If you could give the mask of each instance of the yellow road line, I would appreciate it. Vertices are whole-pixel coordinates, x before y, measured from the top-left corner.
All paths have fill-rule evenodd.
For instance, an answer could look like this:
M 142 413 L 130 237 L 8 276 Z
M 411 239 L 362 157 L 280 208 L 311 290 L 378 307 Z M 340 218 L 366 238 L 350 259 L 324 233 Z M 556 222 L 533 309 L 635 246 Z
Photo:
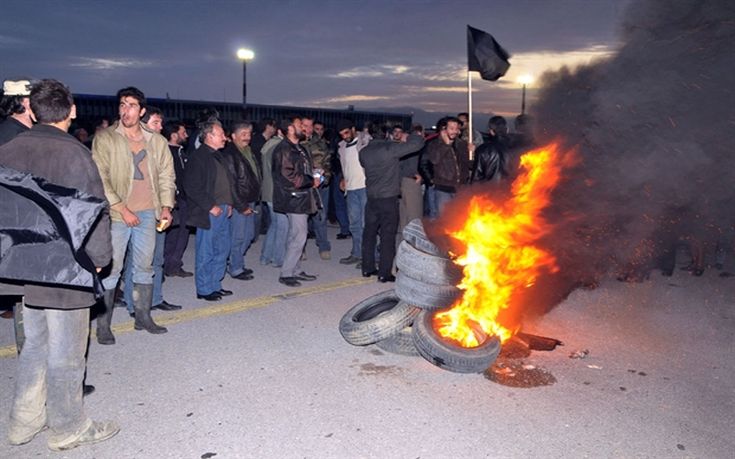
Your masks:
M 375 281 L 360 277 L 335 282 L 296 289 L 281 293 L 253 298 L 239 300 L 228 303 L 193 309 L 178 311 L 156 316 L 156 323 L 160 325 L 171 325 L 205 318 L 232 314 L 248 310 L 267 306 L 282 300 L 318 294 L 349 287 L 366 284 Z M 113 332 L 117 335 L 132 332 L 134 321 L 131 320 L 111 327 Z M 0 346 L 0 358 L 8 358 L 16 356 L 16 345 Z M 94 339 L 96 335 L 93 327 L 90 339 Z

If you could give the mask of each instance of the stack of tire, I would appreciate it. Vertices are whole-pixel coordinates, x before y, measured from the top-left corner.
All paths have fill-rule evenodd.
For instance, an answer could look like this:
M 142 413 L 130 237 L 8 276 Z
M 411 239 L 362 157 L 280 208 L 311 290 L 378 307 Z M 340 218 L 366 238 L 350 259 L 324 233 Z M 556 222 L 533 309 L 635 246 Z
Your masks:
M 396 258 L 397 274 L 395 289 L 382 292 L 361 301 L 344 314 L 340 322 L 339 331 L 348 343 L 359 346 L 374 344 L 384 351 L 406 355 L 419 355 L 431 363 L 446 370 L 461 373 L 477 373 L 485 371 L 496 359 L 500 351 L 500 341 L 492 335 L 475 348 L 464 348 L 439 336 L 432 326 L 434 314 L 452 306 L 461 295 L 461 291 L 457 286 L 462 278 L 462 271 L 450 258 L 448 254 L 429 240 L 419 218 L 410 222 L 403 230 L 403 240 L 399 246 Z

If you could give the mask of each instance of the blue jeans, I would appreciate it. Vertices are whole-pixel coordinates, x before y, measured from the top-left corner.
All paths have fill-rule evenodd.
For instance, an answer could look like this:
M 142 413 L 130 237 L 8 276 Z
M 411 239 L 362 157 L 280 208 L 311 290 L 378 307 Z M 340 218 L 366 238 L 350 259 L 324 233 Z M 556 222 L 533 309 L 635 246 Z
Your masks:
M 437 205 L 436 200 L 436 191 L 434 186 L 427 186 L 425 190 L 424 199 L 425 203 L 424 204 L 425 215 L 431 219 L 436 219 L 438 215 Z
M 152 305 L 160 305 L 163 301 L 162 290 L 162 286 L 164 278 L 163 274 L 164 252 L 166 232 L 156 232 L 155 243 L 152 266 L 153 272 L 153 282 Z M 123 275 L 124 287 L 124 300 L 129 313 L 133 313 L 134 309 L 133 302 L 133 273 L 130 267 L 132 260 L 132 250 L 129 250 L 133 243 L 129 243 L 124 265 Z
M 349 219 L 350 229 L 352 236 L 352 247 L 351 256 L 361 258 L 362 235 L 364 226 L 364 215 L 367 199 L 366 188 L 360 188 L 362 189 L 350 190 L 347 191 L 347 207 Z
M 217 217 L 209 213 L 210 229 L 197 228 L 195 239 L 195 274 L 196 294 L 201 295 L 208 295 L 222 289 L 221 282 L 225 274 L 227 259 L 230 252 L 230 220 L 227 215 L 228 205 L 219 206 L 224 211 Z
M 327 217 L 329 201 L 329 187 L 323 187 L 318 189 L 321 200 L 322 208 L 317 211 L 311 218 L 313 223 L 313 227 L 316 239 L 316 244 L 318 248 L 319 252 L 327 252 L 331 251 L 331 245 L 327 235 L 327 227 L 328 217 Z
M 277 267 L 282 266 L 284 262 L 289 225 L 287 215 L 273 211 L 273 202 L 264 202 L 264 205 L 267 205 L 270 211 L 270 224 L 262 248 L 260 262 L 263 265 L 272 264 Z
M 123 267 L 129 241 L 131 245 L 132 255 L 132 278 L 134 284 L 153 284 L 153 270 L 152 265 L 156 242 L 156 222 L 154 210 L 148 210 L 135 213 L 140 221 L 139 226 L 129 227 L 122 221 L 113 221 L 111 225 L 111 234 L 113 250 L 113 256 L 111 272 L 102 282 L 106 290 L 113 289 L 117 286 Z
M 229 257 L 229 274 L 234 277 L 244 272 L 245 266 L 244 258 L 248 250 L 256 235 L 256 214 L 245 215 L 233 209 L 233 213 L 230 219 L 231 231 L 231 245 Z M 255 209 L 255 203 L 249 203 L 250 209 Z
M 71 434 L 78 429 L 88 420 L 83 410 L 82 387 L 86 365 L 85 354 L 88 338 L 90 314 L 89 308 L 69 310 L 45 309 L 23 306 L 25 342 L 18 359 L 15 395 L 10 414 L 10 431 L 25 432 L 47 424 L 55 435 Z
M 340 226 L 340 234 L 345 234 L 349 233 L 349 219 L 347 213 L 346 202 L 344 194 L 339 188 L 339 183 L 343 177 L 341 173 L 334 176 L 330 185 L 331 197 L 334 207 L 335 216 Z
M 435 190 L 436 210 L 436 215 L 437 217 L 442 214 L 444 207 L 455 197 L 455 193 L 441 191 L 439 190 Z

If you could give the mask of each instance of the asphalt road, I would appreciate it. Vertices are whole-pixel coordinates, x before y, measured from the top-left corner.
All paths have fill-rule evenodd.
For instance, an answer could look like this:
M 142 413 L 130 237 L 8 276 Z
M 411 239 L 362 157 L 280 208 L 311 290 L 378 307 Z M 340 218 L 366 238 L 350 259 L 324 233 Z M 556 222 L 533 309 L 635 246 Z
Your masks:
M 481 374 L 455 374 L 437 368 L 420 358 L 387 354 L 373 346 L 353 347 L 340 338 L 338 323 L 344 312 L 359 300 L 390 287 L 361 277 L 356 269 L 338 264 L 337 259 L 348 254 L 351 241 L 333 241 L 332 261 L 320 261 L 313 241 L 309 240 L 305 268 L 320 278 L 295 290 L 277 283 L 278 269 L 258 265 L 259 242 L 246 259 L 255 272 L 255 281 L 226 280 L 224 285 L 236 294 L 216 304 L 195 300 L 193 279 L 169 278 L 163 286 L 166 300 L 186 306 L 175 313 L 156 312 L 156 320 L 170 328 L 168 334 L 156 335 L 132 330 L 132 321 L 120 308 L 115 311 L 116 346 L 101 346 L 93 342 L 89 353 L 88 380 L 98 391 L 85 399 L 86 409 L 94 419 L 115 419 L 123 429 L 114 439 L 63 453 L 51 453 L 46 446 L 47 432 L 20 448 L 0 441 L 0 458 L 64 457 L 75 458 L 429 458 L 581 457 L 730 458 L 735 447 L 735 278 L 724 278 L 709 270 L 701 279 L 679 271 L 670 280 L 655 274 L 643 284 L 605 283 L 595 291 L 578 291 L 539 322 L 527 325 L 526 330 L 561 339 L 566 345 L 550 352 L 535 352 L 517 362 L 554 376 L 554 384 L 525 389 L 498 384 Z M 7 413 L 11 403 L 16 361 L 12 354 L 12 320 L 0 320 L 0 412 Z M 193 270 L 193 240 L 185 259 L 187 269 Z M 570 352 L 588 350 L 586 359 L 570 359 Z M 0 417 L 0 430 L 5 437 L 8 414 Z

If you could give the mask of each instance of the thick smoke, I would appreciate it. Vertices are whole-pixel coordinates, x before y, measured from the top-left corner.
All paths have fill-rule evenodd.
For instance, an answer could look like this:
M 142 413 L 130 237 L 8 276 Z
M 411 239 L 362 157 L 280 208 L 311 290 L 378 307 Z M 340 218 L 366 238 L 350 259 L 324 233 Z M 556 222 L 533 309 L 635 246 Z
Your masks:
M 555 140 L 579 155 L 580 164 L 571 170 L 554 193 L 552 205 L 544 215 L 554 228 L 541 244 L 557 256 L 560 272 L 541 277 L 535 287 L 516 299 L 526 311 L 544 312 L 559 303 L 576 287 L 594 285 L 609 274 L 625 280 L 644 280 L 654 269 L 671 270 L 677 244 L 703 248 L 711 255 L 716 242 L 732 242 L 735 219 L 735 10 L 735 3 L 723 0 L 649 0 L 632 2 L 622 26 L 623 44 L 614 57 L 592 65 L 544 75 L 539 101 L 531 108 L 538 146 Z
M 538 144 L 560 139 L 567 148 L 576 148 L 581 161 L 557 190 L 547 216 L 556 228 L 546 243 L 559 258 L 564 288 L 581 283 L 594 283 L 607 273 L 629 279 L 643 279 L 654 268 L 668 269 L 677 243 L 704 248 L 710 255 L 716 242 L 732 238 L 735 208 L 735 3 L 725 1 L 677 0 L 634 1 L 628 9 L 623 27 L 623 44 L 618 53 L 609 60 L 571 71 L 567 69 L 545 75 L 538 103 L 531 109 L 535 117 Z

